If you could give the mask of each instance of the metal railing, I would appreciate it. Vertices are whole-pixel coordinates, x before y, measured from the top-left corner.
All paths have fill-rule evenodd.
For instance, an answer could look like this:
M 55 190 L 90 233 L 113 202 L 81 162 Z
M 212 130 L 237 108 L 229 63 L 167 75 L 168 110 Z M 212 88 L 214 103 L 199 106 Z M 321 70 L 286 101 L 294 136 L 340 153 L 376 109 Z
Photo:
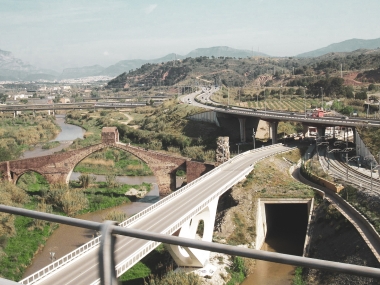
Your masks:
M 164 243 L 194 248 L 238 256 L 263 260 L 267 261 L 319 269 L 368 277 L 375 278 L 380 278 L 380 268 L 375 268 L 316 259 L 277 253 L 245 248 L 179 237 L 162 234 L 148 232 L 136 229 L 119 227 L 108 221 L 100 223 L 57 215 L 39 212 L 8 206 L 0 205 L 0 211 L 12 214 L 27 216 L 32 218 L 84 228 L 102 232 L 102 237 L 98 256 L 101 262 L 99 262 L 100 284 L 116 284 L 116 272 L 112 265 L 115 262 L 104 262 L 105 260 L 114 261 L 114 243 L 111 236 L 115 234 L 153 241 L 156 243 Z
M 100 242 L 100 237 L 97 237 L 47 266 L 20 281 L 20 283 L 27 285 L 32 284 L 52 272 L 57 270 L 62 266 L 78 258 L 84 254 L 98 246 Z M 126 227 L 134 223 L 144 216 L 150 213 L 154 210 L 162 206 L 166 203 L 173 200 L 186 191 L 192 188 L 196 184 L 205 179 L 218 172 L 228 165 L 224 163 L 215 168 L 184 186 L 147 208 L 119 224 L 122 227 Z M 151 245 L 142 248 L 131 257 L 117 265 L 118 274 L 121 274 L 133 265 L 130 260 L 134 258 L 135 255 L 141 259 L 143 257 L 157 246 L 157 243 L 155 246 Z M 232 163 L 250 153 L 260 152 L 264 150 L 276 148 L 283 145 L 280 143 L 244 152 L 228 160 L 228 163 Z M 249 170 L 240 175 L 236 181 L 243 179 L 251 170 Z M 214 195 L 215 197 L 228 190 L 230 188 L 225 188 L 224 190 L 220 191 Z M 202 209 L 208 205 L 208 203 L 202 203 Z M 143 254 L 145 249 L 149 247 L 149 252 Z M 172 233 L 176 230 L 172 231 L 168 229 L 165 233 Z M 138 149 L 137 147 L 127 146 L 129 147 Z M 178 223 L 175 228 L 179 228 Z M 190 218 L 186 217 L 185 221 Z M 215 198 L 211 198 L 212 202 Z M 233 183 L 230 187 L 234 185 Z

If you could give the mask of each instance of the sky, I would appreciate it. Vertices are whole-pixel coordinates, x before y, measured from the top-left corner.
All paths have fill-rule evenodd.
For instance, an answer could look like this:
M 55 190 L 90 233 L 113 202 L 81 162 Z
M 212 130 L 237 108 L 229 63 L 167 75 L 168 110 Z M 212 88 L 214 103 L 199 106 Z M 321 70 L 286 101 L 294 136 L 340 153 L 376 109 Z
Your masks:
M 367 39 L 380 38 L 380 0 L 374 0 L 194 0 L 67 0 L 63 1 L 45 0 L 0 0 L 0 49 L 11 52 L 15 57 L 38 67 L 61 71 L 65 68 L 98 65 L 106 67 L 125 59 L 150 59 L 157 58 L 173 53 L 184 55 L 197 48 L 204 48 L 216 46 L 228 46 L 233 48 L 259 51 L 274 56 L 293 56 L 352 38 Z

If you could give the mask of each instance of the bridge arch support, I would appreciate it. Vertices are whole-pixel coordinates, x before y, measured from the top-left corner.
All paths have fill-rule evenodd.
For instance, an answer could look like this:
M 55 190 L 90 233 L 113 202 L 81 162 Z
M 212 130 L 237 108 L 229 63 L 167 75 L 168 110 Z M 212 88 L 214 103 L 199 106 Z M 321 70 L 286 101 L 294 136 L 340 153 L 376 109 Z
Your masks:
M 203 236 L 200 238 L 204 241 L 211 242 L 213 234 L 216 212 L 217 211 L 218 199 L 214 199 L 208 206 L 202 210 L 195 216 L 190 220 L 183 225 L 179 232 L 179 237 L 182 237 L 195 239 L 196 237 L 198 226 L 201 221 L 203 221 L 204 228 L 203 229 Z M 174 245 L 165 245 L 171 255 L 175 261 L 179 266 L 198 267 L 204 267 L 208 263 L 210 255 L 210 251 L 208 251 Z

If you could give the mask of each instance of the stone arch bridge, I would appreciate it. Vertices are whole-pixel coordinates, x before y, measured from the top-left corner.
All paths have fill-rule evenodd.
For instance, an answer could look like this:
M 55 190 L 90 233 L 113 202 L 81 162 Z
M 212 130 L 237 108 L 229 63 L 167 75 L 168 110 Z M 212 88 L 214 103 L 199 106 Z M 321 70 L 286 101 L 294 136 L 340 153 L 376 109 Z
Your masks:
M 146 163 L 153 172 L 157 179 L 160 195 L 166 195 L 176 188 L 176 170 L 185 170 L 187 177 L 187 184 L 215 167 L 214 165 L 197 162 L 185 157 L 170 155 L 163 153 L 144 149 L 126 144 L 120 143 L 117 128 L 111 127 L 102 129 L 102 142 L 98 144 L 75 150 L 45 156 L 2 162 L 0 164 L 0 169 L 3 179 L 16 183 L 19 177 L 30 170 L 39 173 L 46 178 L 49 183 L 68 183 L 71 174 L 74 168 L 78 163 L 91 154 L 105 148 L 114 148 L 126 151 L 134 155 Z

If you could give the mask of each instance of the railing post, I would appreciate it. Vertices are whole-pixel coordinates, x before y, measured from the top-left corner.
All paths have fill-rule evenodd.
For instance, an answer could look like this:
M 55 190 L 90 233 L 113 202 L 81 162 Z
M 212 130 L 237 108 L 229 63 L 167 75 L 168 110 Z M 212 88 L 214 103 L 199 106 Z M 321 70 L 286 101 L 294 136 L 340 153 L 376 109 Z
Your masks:
M 116 276 L 115 265 L 114 252 L 115 248 L 116 236 L 112 234 L 112 229 L 117 223 L 113 221 L 106 220 L 101 226 L 101 233 L 99 253 L 99 271 L 101 283 L 103 285 L 115 285 L 119 283 Z

